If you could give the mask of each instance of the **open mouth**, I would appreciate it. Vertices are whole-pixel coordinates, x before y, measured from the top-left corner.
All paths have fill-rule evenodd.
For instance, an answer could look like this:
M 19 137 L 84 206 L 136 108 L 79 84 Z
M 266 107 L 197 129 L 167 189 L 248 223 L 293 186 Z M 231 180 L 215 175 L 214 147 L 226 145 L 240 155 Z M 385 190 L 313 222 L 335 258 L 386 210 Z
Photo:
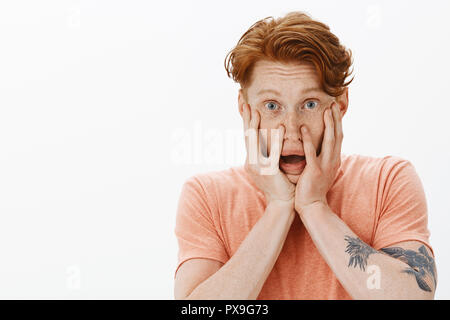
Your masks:
M 292 154 L 294 155 L 290 155 L 282 156 L 280 157 L 279 166 L 282 171 L 287 174 L 290 174 L 297 175 L 301 173 L 306 164 L 305 156 L 296 155 Z
M 295 164 L 300 162 L 304 160 L 305 160 L 305 156 L 293 155 L 288 155 L 286 156 L 281 156 L 280 160 L 283 162 L 287 164 Z

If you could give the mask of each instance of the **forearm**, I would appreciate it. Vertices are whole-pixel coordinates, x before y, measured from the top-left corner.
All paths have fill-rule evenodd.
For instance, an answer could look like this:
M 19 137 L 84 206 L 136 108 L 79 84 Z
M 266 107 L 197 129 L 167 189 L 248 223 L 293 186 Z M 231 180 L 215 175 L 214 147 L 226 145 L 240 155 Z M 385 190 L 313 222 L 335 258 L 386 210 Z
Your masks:
M 329 207 L 324 204 L 319 203 L 301 211 L 300 217 L 320 253 L 348 293 L 355 299 L 432 299 L 434 295 L 434 287 L 432 292 L 427 292 L 419 288 L 415 277 L 403 271 L 409 267 L 406 263 L 374 249 L 362 241 Z M 359 250 L 360 254 L 355 254 Z
M 295 216 L 295 212 L 291 203 L 279 203 L 273 203 L 268 205 L 263 215 L 254 226 L 235 253 L 226 264 L 210 277 L 195 288 L 186 299 L 256 299 L 260 292 L 280 253 L 289 230 Z

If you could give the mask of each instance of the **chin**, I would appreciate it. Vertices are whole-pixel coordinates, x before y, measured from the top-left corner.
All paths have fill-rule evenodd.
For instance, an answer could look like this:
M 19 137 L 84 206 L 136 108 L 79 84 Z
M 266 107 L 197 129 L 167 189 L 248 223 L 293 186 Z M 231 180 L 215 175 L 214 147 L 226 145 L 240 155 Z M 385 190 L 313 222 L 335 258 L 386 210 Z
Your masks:
M 294 184 L 298 184 L 297 183 L 300 176 L 300 174 L 286 174 L 287 177 L 290 182 Z

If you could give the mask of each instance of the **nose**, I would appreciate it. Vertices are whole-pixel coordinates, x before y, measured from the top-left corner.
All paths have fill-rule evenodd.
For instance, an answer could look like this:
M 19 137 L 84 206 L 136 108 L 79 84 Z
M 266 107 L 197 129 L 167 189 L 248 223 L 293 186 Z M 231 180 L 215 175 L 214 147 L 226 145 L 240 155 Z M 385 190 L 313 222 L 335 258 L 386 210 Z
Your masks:
M 302 124 L 299 115 L 295 112 L 290 112 L 285 115 L 285 116 L 283 120 L 283 124 L 286 130 L 285 131 L 285 140 L 290 140 L 288 141 L 296 142 L 300 140 L 300 128 Z

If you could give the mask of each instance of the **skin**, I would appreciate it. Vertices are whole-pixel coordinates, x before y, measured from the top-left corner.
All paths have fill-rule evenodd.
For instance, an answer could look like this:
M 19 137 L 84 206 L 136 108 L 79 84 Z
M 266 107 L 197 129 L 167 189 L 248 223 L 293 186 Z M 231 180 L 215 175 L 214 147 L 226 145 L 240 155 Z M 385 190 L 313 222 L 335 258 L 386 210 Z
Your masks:
M 282 147 L 303 150 L 300 128 L 303 124 L 308 128 L 315 148 L 320 153 L 325 127 L 324 112 L 334 101 L 338 104 L 340 115 L 344 117 L 348 106 L 348 89 L 339 97 L 330 96 L 322 90 L 317 72 L 311 64 L 299 64 L 275 62 L 263 60 L 256 62 L 253 73 L 254 77 L 249 87 L 239 90 L 238 103 L 240 115 L 244 116 L 244 104 L 249 104 L 252 111 L 256 112 L 260 118 L 260 129 L 275 129 L 285 127 L 285 135 Z M 289 182 L 296 184 L 301 172 L 287 175 Z M 282 96 L 271 93 L 257 94 L 261 89 L 276 89 Z M 278 110 L 268 110 L 271 101 L 278 106 Z M 306 93 L 301 92 L 307 88 L 319 88 L 319 90 Z M 268 146 L 269 154 L 271 147 L 270 134 L 268 134 Z M 312 101 L 318 104 L 306 104 Z
M 265 212 L 249 233 L 233 256 L 224 264 L 213 260 L 200 258 L 188 260 L 179 268 L 175 282 L 175 299 L 256 299 L 273 266 L 279 255 L 292 222 L 294 214 L 298 214 L 320 253 L 346 290 L 355 299 L 433 299 L 436 283 L 435 273 L 425 274 L 418 280 L 413 274 L 413 265 L 409 265 L 407 256 L 392 257 L 365 244 L 328 206 L 326 195 L 332 184 L 340 163 L 341 146 L 343 138 L 342 119 L 348 107 L 348 91 L 336 99 L 323 92 L 304 94 L 300 93 L 302 89 L 319 84 L 317 75 L 312 67 L 304 64 L 288 65 L 280 63 L 261 61 L 255 66 L 253 83 L 247 89 L 248 101 L 242 89 L 239 93 L 239 110 L 242 116 L 245 130 L 278 129 L 280 134 L 277 140 L 270 140 L 270 133 L 266 141 L 260 141 L 268 146 L 269 154 L 266 158 L 261 152 L 258 139 L 250 139 L 250 135 L 246 135 L 247 158 L 245 168 L 257 186 L 264 192 L 267 202 Z M 283 149 L 288 147 L 303 151 L 306 157 L 306 166 L 300 172 L 284 173 L 277 166 Z M 410 256 L 418 256 L 421 249 L 427 251 L 427 256 L 432 256 L 431 251 L 418 241 L 404 241 L 395 245 L 393 252 L 402 252 L 398 249 L 410 250 Z M 361 266 L 377 266 L 382 274 L 379 290 L 369 289 L 367 285 L 368 275 Z M 258 97 L 257 92 L 263 88 L 274 88 L 281 92 L 279 96 Z M 275 161 L 276 167 L 272 174 L 261 174 L 261 170 L 267 165 L 267 160 Z M 319 101 L 317 109 L 311 110 L 302 107 L 311 100 Z M 264 109 L 269 100 L 281 107 L 277 111 Z M 257 161 L 249 161 L 251 150 L 256 150 Z M 419 288 L 419 280 L 424 281 L 430 290 Z M 421 267 L 435 270 L 434 261 Z M 349 249 L 350 242 L 359 244 L 356 248 Z M 353 267 L 352 261 L 358 261 L 360 268 Z M 360 255 L 360 260 L 348 260 Z
M 299 210 L 305 205 L 314 201 L 326 199 L 326 193 L 339 166 L 342 138 L 335 142 L 333 118 L 339 120 L 337 135 L 342 135 L 342 129 L 341 120 L 346 112 L 348 105 L 348 89 L 339 97 L 331 96 L 321 89 L 319 78 L 316 70 L 312 65 L 304 63 L 285 63 L 263 60 L 256 62 L 253 73 L 254 76 L 249 87 L 239 90 L 238 101 L 239 111 L 243 119 L 245 130 L 252 129 L 268 129 L 267 141 L 253 141 L 253 144 L 260 143 L 267 144 L 269 157 L 274 157 L 277 162 L 283 150 L 295 149 L 305 154 L 307 163 L 305 168 L 297 172 L 285 172 L 279 168 L 273 175 L 260 175 L 262 163 L 254 164 L 249 163 L 250 141 L 246 138 L 247 156 L 245 167 L 256 184 L 264 193 L 268 201 L 279 200 L 294 200 L 295 194 L 304 195 L 296 201 Z M 280 128 L 282 148 L 273 148 L 277 152 L 272 152 L 271 130 Z M 324 175 L 323 184 L 311 183 L 313 177 L 317 172 L 317 167 L 327 171 L 318 173 Z M 322 152 L 325 136 L 329 141 L 329 155 Z M 275 89 L 280 95 L 270 92 L 259 94 L 261 89 Z M 334 103 L 337 109 L 329 115 L 324 111 L 330 110 Z M 326 135 L 326 123 L 330 125 L 330 132 Z M 317 190 L 305 190 L 315 185 Z M 306 91 L 307 88 L 317 88 L 313 91 Z M 307 129 L 306 134 L 301 131 L 302 127 Z M 299 182 L 301 175 L 305 178 Z M 260 152 L 258 158 L 263 158 Z
M 326 195 L 331 187 L 340 164 L 340 157 L 343 138 L 342 118 L 347 108 L 348 90 L 344 97 L 334 99 L 323 93 L 316 93 L 315 99 L 325 102 L 312 110 L 300 109 L 304 103 L 311 99 L 311 94 L 298 96 L 298 88 L 304 88 L 310 85 L 318 84 L 318 79 L 311 67 L 303 65 L 294 66 L 290 71 L 274 63 L 264 63 L 257 66 L 255 81 L 249 89 L 248 104 L 243 103 L 244 128 L 256 130 L 263 128 L 278 129 L 281 134 L 278 140 L 262 142 L 274 145 L 268 157 L 275 160 L 280 158 L 281 148 L 276 144 L 288 145 L 292 148 L 302 148 L 306 157 L 306 166 L 297 174 L 286 174 L 279 170 L 270 175 L 261 175 L 261 169 L 266 163 L 260 162 L 249 165 L 247 156 L 245 167 L 258 187 L 263 190 L 269 204 L 282 203 L 293 205 L 320 253 L 349 294 L 356 299 L 433 299 L 437 280 L 434 261 L 419 265 L 424 270 L 434 269 L 433 275 L 429 272 L 421 275 L 409 264 L 406 255 L 396 259 L 372 248 L 361 240 L 328 206 Z M 411 256 L 418 257 L 415 262 L 424 260 L 418 248 L 426 252 L 427 256 L 432 257 L 430 250 L 417 241 L 398 242 L 396 252 L 409 250 Z M 367 275 L 364 271 L 364 265 L 375 265 L 383 274 L 379 290 L 367 290 Z M 260 98 L 256 94 L 262 87 L 272 85 L 278 78 L 280 85 L 279 90 L 287 96 Z M 258 159 L 264 158 L 257 145 L 260 141 L 247 139 L 247 155 L 253 147 L 259 152 Z M 358 245 L 360 252 L 354 253 L 353 260 L 349 260 L 349 240 Z M 275 111 L 264 108 L 269 100 L 282 105 Z M 361 266 L 360 270 L 351 267 L 352 262 L 360 261 Z M 292 186 L 296 183 L 292 199 Z M 355 260 L 355 256 L 359 256 L 360 260 Z M 250 108 L 252 101 L 254 110 Z M 418 286 L 422 281 L 422 287 Z
M 246 138 L 247 157 L 245 167 L 258 187 L 263 190 L 267 201 L 265 212 L 227 263 L 223 264 L 213 260 L 197 258 L 186 261 L 177 272 L 174 291 L 176 299 L 256 299 L 273 266 L 277 259 L 297 211 L 318 199 L 323 199 L 330 181 L 331 172 L 318 171 L 319 165 L 312 165 L 316 154 L 315 147 L 319 145 L 324 137 L 328 137 L 326 144 L 341 143 L 329 138 L 335 135 L 333 126 L 331 115 L 322 112 L 334 102 L 339 102 L 340 107 L 335 108 L 333 120 L 337 122 L 339 110 L 344 114 L 347 107 L 347 92 L 339 99 L 333 98 L 321 92 L 311 93 L 307 95 L 298 93 L 298 88 L 302 89 L 312 85 L 318 86 L 319 82 L 315 72 L 309 65 L 288 65 L 277 63 L 267 63 L 263 61 L 256 65 L 254 71 L 255 79 L 248 89 L 248 104 L 244 97 L 243 90 L 239 92 L 239 110 L 243 118 L 244 129 L 281 129 L 277 147 L 272 145 L 272 140 L 266 141 L 270 157 L 278 162 L 274 174 L 261 175 L 260 163 L 249 163 L 249 150 L 258 150 L 258 160 L 261 156 L 257 140 Z M 308 165 L 302 172 L 287 175 L 279 170 L 278 165 L 282 147 L 299 148 L 304 151 Z M 276 99 L 283 104 L 284 112 L 274 115 L 262 112 L 261 117 L 256 107 L 261 108 L 261 97 L 257 96 L 257 90 L 269 84 L 281 91 L 281 96 Z M 311 98 L 321 102 L 321 108 L 317 111 L 303 110 L 298 107 Z M 310 132 L 300 133 L 300 128 L 304 124 Z M 336 161 L 336 157 L 326 157 L 326 161 Z M 310 183 L 315 178 L 320 178 L 320 183 Z M 327 123 L 328 127 L 327 135 L 324 128 Z M 324 150 L 337 150 L 332 147 Z M 299 175 L 304 175 L 303 181 Z

